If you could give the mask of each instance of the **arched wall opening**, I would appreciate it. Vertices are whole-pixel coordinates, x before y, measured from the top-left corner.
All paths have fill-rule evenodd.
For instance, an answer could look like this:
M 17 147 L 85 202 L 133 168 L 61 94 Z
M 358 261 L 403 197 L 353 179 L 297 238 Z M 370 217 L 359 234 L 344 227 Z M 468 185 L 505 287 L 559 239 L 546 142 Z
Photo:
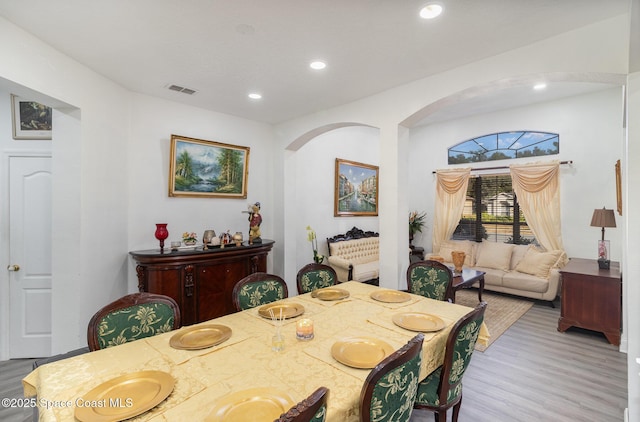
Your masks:
M 613 167 L 617 159 L 624 159 L 623 146 L 625 142 L 624 117 L 624 89 L 627 78 L 619 74 L 579 73 L 548 73 L 508 78 L 465 89 L 434 101 L 414 113 L 401 123 L 410 127 L 409 149 L 411 153 L 408 164 L 410 191 L 421 193 L 409 196 L 409 210 L 427 211 L 427 229 L 413 242 L 431 252 L 435 183 L 434 170 L 461 166 L 478 168 L 557 159 L 574 161 L 574 165 L 561 167 L 563 230 L 566 237 L 565 246 L 569 255 L 590 257 L 592 253 L 588 239 L 589 231 L 584 229 L 590 208 L 598 208 L 590 200 L 599 201 L 611 208 L 615 208 L 615 184 Z M 460 141 L 484 134 L 521 129 L 533 130 L 542 129 L 560 133 L 560 153 L 554 156 L 525 158 L 468 164 L 456 166 L 447 164 L 447 148 Z M 547 81 L 547 92 L 539 96 L 532 89 L 534 82 Z M 578 193 L 596 187 L 597 197 Z M 567 204 L 581 204 L 578 208 Z M 608 139 L 604 149 L 603 139 Z M 622 230 L 612 236 L 622 235 Z
M 285 175 L 285 208 L 287 215 L 284 222 L 285 242 L 285 278 L 288 282 L 290 291 L 296 291 L 295 282 L 297 270 L 309 263 L 313 262 L 313 246 L 308 240 L 306 227 L 309 226 L 316 232 L 318 253 L 328 256 L 327 238 L 346 231 L 355 226 L 365 230 L 378 231 L 378 217 L 371 216 L 341 217 L 334 217 L 335 162 L 337 158 L 378 166 L 380 154 L 379 129 L 369 125 L 351 122 L 341 122 L 326 125 L 313 129 L 300 136 L 288 145 L 285 152 L 288 157 Z

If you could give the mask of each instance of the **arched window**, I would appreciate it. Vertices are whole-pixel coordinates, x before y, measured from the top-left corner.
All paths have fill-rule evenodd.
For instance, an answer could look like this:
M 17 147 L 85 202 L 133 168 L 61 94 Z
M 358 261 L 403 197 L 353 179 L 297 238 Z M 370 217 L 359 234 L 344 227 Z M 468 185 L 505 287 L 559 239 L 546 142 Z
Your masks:
M 559 135 L 554 133 L 530 131 L 514 131 L 510 132 L 503 132 L 485 135 L 462 142 L 448 149 L 448 164 L 454 164 L 478 162 L 559 154 Z

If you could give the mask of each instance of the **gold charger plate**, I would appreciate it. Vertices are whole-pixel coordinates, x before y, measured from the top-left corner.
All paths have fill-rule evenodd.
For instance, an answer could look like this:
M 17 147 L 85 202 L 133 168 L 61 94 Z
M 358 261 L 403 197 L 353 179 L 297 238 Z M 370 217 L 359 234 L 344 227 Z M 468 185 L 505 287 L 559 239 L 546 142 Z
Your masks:
M 393 315 L 392 321 L 397 325 L 408 330 L 422 332 L 435 332 L 441 330 L 445 325 L 444 321 L 440 318 L 436 316 L 424 313 L 414 312 L 407 312 Z
M 334 301 L 344 299 L 349 297 L 350 293 L 346 290 L 338 288 L 333 288 L 330 287 L 316 290 L 311 293 L 311 297 L 317 298 L 321 300 L 328 301 Z
M 171 337 L 170 342 L 170 346 L 177 349 L 190 350 L 196 350 L 211 347 L 219 344 L 227 340 L 231 337 L 232 331 L 229 327 L 222 325 L 212 324 L 196 326 L 181 330 Z
M 269 310 L 273 310 L 273 315 L 278 319 L 280 315 L 280 310 L 282 310 L 282 315 L 284 319 L 293 318 L 303 314 L 305 310 L 303 305 L 296 303 L 291 302 L 279 303 L 275 302 L 263 306 L 258 309 L 259 316 L 269 319 L 273 318 L 272 317 Z
M 345 365 L 356 368 L 365 369 L 369 369 L 374 368 L 377 364 L 394 351 L 393 347 L 384 341 L 370 337 L 352 337 L 337 342 L 332 346 L 331 351 L 332 356 L 339 362 Z
M 140 371 L 119 376 L 103 383 L 91 390 L 75 402 L 76 406 L 74 415 L 79 420 L 85 422 L 110 422 L 121 421 L 139 415 L 156 406 L 169 396 L 173 390 L 175 383 L 174 378 L 168 373 L 160 371 Z
M 296 402 L 285 392 L 270 388 L 254 388 L 233 393 L 223 397 L 215 403 L 213 408 L 205 420 L 207 422 L 235 422 L 258 421 L 272 421 L 276 419 L 283 413 L 287 412 Z
M 381 302 L 392 303 L 399 303 L 408 301 L 412 298 L 408 293 L 394 290 L 378 290 L 371 293 L 370 296 L 373 299 Z

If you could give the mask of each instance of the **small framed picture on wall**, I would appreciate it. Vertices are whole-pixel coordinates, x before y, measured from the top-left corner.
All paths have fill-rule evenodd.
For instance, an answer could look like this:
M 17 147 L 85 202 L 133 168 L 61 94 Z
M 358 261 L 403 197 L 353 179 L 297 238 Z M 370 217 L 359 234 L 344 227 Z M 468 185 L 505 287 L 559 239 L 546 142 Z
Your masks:
M 45 105 L 11 94 L 12 108 L 12 116 L 13 138 L 17 140 L 52 140 L 52 108 Z

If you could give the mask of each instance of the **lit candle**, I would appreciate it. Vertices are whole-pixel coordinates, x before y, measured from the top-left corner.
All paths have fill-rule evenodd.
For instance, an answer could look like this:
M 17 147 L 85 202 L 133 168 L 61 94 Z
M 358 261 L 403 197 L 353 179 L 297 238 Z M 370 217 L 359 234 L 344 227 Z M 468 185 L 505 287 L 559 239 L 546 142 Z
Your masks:
M 310 340 L 314 338 L 314 332 L 313 321 L 309 319 L 302 319 L 297 322 L 296 327 L 296 336 L 298 340 Z

